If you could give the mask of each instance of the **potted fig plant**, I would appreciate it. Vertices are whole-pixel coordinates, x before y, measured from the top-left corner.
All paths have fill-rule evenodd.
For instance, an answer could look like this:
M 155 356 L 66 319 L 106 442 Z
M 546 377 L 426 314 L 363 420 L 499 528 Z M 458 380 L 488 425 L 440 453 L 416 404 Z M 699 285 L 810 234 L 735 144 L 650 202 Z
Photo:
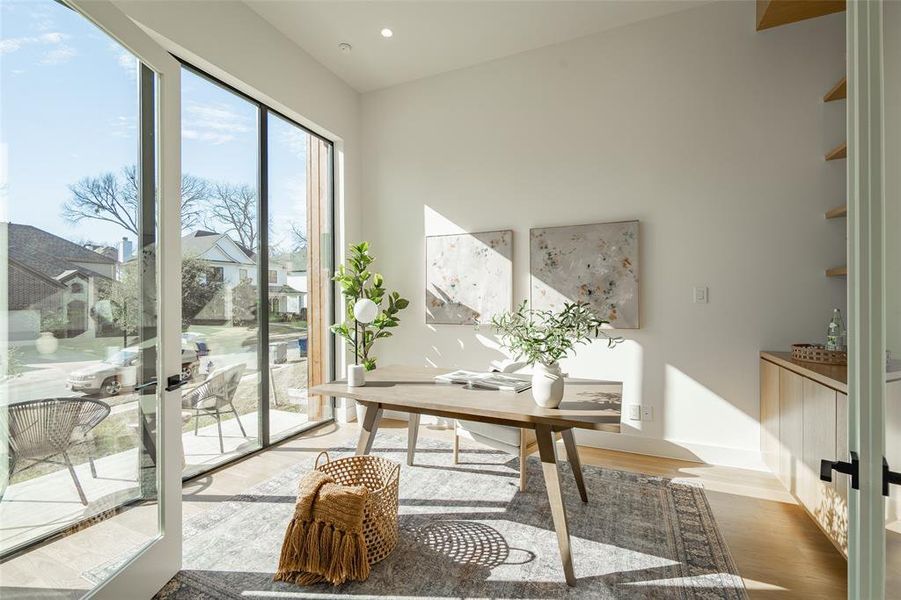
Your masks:
M 564 375 L 560 370 L 559 360 L 571 353 L 576 345 L 587 343 L 592 339 L 600 337 L 606 339 L 608 347 L 613 347 L 622 341 L 621 337 L 610 336 L 602 328 L 610 322 L 600 319 L 586 303 L 567 303 L 558 311 L 530 309 L 524 300 L 514 311 L 497 315 L 492 320 L 492 324 L 497 331 L 502 344 L 515 358 L 522 359 L 532 366 L 532 396 L 537 405 L 546 408 L 556 408 L 561 402 L 564 392 Z
M 369 372 L 376 367 L 376 358 L 371 354 L 374 343 L 379 339 L 390 337 L 393 333 L 389 330 L 399 325 L 399 312 L 409 306 L 409 301 L 396 292 L 386 292 L 382 275 L 369 270 L 375 259 L 369 252 L 369 243 L 364 241 L 350 246 L 347 266 L 339 265 L 333 280 L 339 284 L 345 300 L 345 322 L 331 326 L 331 331 L 345 339 L 348 348 Z M 354 309 L 358 302 L 364 299 L 371 301 L 377 306 L 372 319 L 360 320 L 355 313 Z

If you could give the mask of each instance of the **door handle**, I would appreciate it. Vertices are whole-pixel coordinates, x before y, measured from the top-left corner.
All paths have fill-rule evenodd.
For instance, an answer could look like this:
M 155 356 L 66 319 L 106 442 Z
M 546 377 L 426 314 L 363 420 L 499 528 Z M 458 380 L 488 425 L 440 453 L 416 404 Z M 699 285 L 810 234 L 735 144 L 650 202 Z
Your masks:
M 156 377 L 146 382 L 135 386 L 134 389 L 136 391 L 140 391 L 148 388 L 157 386 L 158 383 Z
M 895 472 L 890 470 L 887 460 L 883 456 L 882 471 L 882 495 L 888 497 L 889 495 L 889 484 L 901 485 L 901 473 Z
M 180 388 L 189 383 L 190 379 L 182 379 L 181 374 L 175 374 L 177 375 L 172 375 L 167 378 L 167 382 L 166 391 L 173 391 Z
M 851 476 L 851 485 L 852 489 L 859 489 L 859 459 L 856 451 L 851 451 L 851 462 L 823 460 L 821 460 L 820 471 L 820 479 L 825 482 L 832 482 L 832 470 Z
M 173 391 L 189 383 L 189 379 L 182 379 L 180 374 L 176 375 L 173 375 L 167 378 L 167 382 L 166 391 Z M 158 385 L 158 380 L 154 378 L 146 382 L 135 386 L 134 391 L 141 391 Z

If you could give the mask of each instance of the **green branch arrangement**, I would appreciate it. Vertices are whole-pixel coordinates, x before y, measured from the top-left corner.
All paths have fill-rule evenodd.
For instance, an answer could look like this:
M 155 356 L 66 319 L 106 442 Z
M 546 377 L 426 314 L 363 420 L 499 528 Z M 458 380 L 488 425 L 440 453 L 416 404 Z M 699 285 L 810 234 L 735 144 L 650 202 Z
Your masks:
M 608 347 L 613 347 L 624 340 L 620 337 L 611 336 L 602 329 L 609 321 L 598 318 L 586 303 L 566 303 L 560 311 L 540 310 L 529 309 L 527 301 L 523 301 L 514 311 L 494 316 L 491 323 L 497 331 L 503 345 L 514 357 L 527 360 L 530 365 L 538 363 L 550 366 L 568 355 L 576 345 L 587 343 L 591 340 L 600 337 L 607 340 Z
M 345 339 L 348 349 L 352 352 L 356 351 L 367 371 L 376 368 L 376 357 L 369 355 L 376 340 L 393 336 L 390 329 L 399 326 L 399 312 L 409 306 L 409 301 L 396 292 L 386 292 L 382 275 L 371 271 L 370 267 L 375 259 L 369 252 L 369 243 L 364 241 L 350 246 L 347 266 L 339 265 L 333 280 L 340 284 L 342 293 L 345 299 L 345 319 L 343 323 L 332 325 L 330 329 L 334 333 Z M 354 303 L 363 298 L 371 299 L 379 308 L 379 313 L 372 323 L 367 325 L 357 322 L 353 313 Z M 359 336 L 355 335 L 354 324 L 359 326 Z M 383 309 L 383 302 L 387 303 Z

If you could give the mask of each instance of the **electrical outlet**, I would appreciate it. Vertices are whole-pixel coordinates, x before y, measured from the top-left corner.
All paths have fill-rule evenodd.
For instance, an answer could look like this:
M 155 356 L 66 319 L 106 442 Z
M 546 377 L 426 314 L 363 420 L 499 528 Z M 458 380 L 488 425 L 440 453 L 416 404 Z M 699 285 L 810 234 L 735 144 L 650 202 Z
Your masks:
M 653 407 L 649 406 L 641 406 L 641 421 L 653 421 Z
M 693 302 L 696 304 L 708 304 L 708 288 L 705 286 L 697 286 L 693 288 Z
M 630 404 L 632 405 L 627 405 L 627 416 L 629 420 L 641 420 L 641 413 L 640 409 L 641 409 L 640 405 Z

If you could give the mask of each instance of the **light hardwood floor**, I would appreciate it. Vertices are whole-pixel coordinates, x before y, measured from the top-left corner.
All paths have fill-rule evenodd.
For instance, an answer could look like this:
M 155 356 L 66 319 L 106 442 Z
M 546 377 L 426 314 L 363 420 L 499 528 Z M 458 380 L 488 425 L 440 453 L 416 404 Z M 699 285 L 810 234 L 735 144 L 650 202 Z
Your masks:
M 753 599 L 846 599 L 846 562 L 825 536 L 771 474 L 591 448 L 580 447 L 582 463 L 669 477 L 693 478 L 702 481 L 717 521 Z M 0 565 L 3 597 L 40 597 L 32 592 L 60 590 L 59 597 L 78 595 L 90 586 L 79 575 L 96 565 L 99 556 L 114 556 L 117 551 L 113 546 L 129 532 L 145 530 L 150 517 L 148 510 L 134 509 L 116 516 L 102 523 L 16 559 Z M 327 426 L 309 435 L 290 441 L 187 484 L 184 489 L 184 517 L 189 518 L 301 461 L 312 463 L 317 453 L 356 439 L 358 425 Z M 451 442 L 453 432 L 422 426 L 419 438 L 432 437 Z M 406 430 L 406 422 L 385 420 L 379 430 Z M 478 447 L 473 443 L 462 439 L 461 450 Z M 84 552 L 89 546 L 95 552 Z

